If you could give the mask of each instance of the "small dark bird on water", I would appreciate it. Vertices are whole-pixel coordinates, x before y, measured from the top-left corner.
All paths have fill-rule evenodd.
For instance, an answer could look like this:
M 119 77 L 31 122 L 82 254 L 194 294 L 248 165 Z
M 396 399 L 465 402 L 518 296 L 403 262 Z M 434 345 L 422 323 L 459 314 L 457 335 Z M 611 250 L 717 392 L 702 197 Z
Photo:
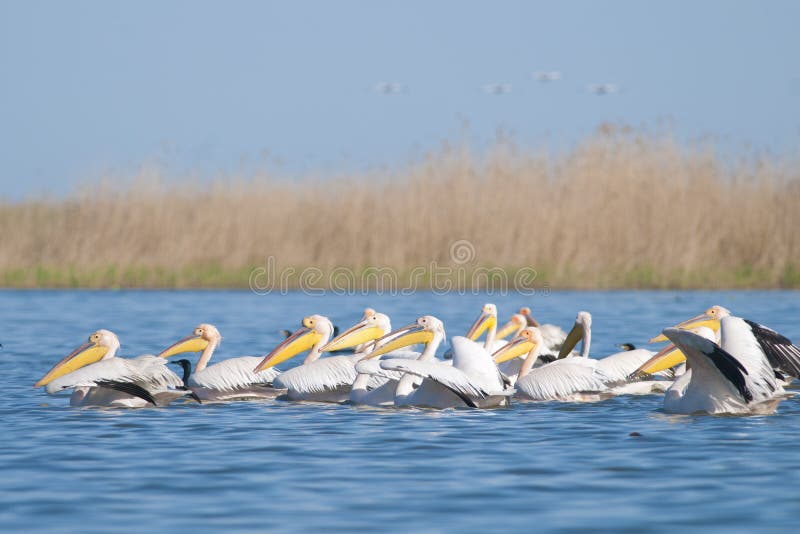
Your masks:
M 180 359 L 175 361 L 169 362 L 172 365 L 178 365 L 182 368 L 183 372 L 182 381 L 184 385 L 177 389 L 181 389 L 187 391 L 191 391 L 187 386 L 192 370 L 192 365 L 190 361 L 186 359 Z M 202 403 L 201 399 L 192 391 L 189 395 L 190 397 L 199 403 Z

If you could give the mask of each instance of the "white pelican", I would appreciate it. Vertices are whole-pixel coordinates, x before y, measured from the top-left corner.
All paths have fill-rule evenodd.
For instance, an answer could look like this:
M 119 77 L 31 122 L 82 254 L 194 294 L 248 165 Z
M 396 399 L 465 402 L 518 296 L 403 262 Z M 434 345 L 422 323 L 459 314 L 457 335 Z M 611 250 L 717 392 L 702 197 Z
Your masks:
M 484 347 L 490 354 L 506 344 L 506 341 L 497 338 L 497 323 L 498 313 L 496 305 L 488 303 L 483 306 L 481 313 L 471 326 L 466 335 L 467 338 L 473 341 L 477 341 L 484 332 L 486 332 Z
M 531 310 L 528 306 L 520 308 L 518 313 L 526 318 L 527 326 L 533 326 L 539 328 L 543 338 L 544 343 L 544 347 L 548 352 L 557 353 L 565 341 L 567 334 L 561 327 L 551 324 L 540 324 L 532 315 Z
M 278 392 L 273 386 L 273 381 L 278 374 L 273 368 L 256 374 L 253 370 L 263 358 L 254 356 L 244 356 L 227 359 L 209 366 L 208 364 L 223 338 L 215 326 L 208 324 L 201 324 L 194 329 L 192 334 L 178 341 L 160 353 L 159 357 L 166 358 L 174 355 L 192 352 L 202 352 L 193 372 L 190 376 L 187 386 L 203 401 L 227 401 L 257 398 L 274 398 Z
M 621 351 L 601 359 L 594 360 L 598 369 L 607 377 L 609 385 L 618 385 L 628 382 L 630 376 L 641 366 L 654 355 L 654 351 L 643 349 Z M 590 312 L 580 311 L 576 317 L 575 324 L 565 339 L 558 356 L 560 358 L 567 357 L 580 340 L 581 342 L 581 357 L 588 359 L 591 342 L 591 330 L 592 318 Z
M 675 328 L 668 328 L 663 331 L 664 336 L 674 343 L 686 356 L 689 369 L 665 392 L 664 409 L 668 413 L 691 414 L 701 413 L 714 414 L 765 414 L 774 412 L 784 392 L 767 357 L 750 326 L 741 318 L 726 316 L 720 321 L 721 345 L 716 345 L 714 332 L 706 326 L 696 326 L 691 331 Z
M 486 350 L 491 353 L 505 345 L 506 341 L 498 338 L 497 322 L 498 314 L 496 305 L 488 303 L 483 306 L 480 314 L 467 331 L 466 336 L 469 339 L 477 342 L 483 333 L 486 332 L 486 336 L 483 345 Z M 446 360 L 452 359 L 452 349 L 447 349 L 443 355 Z M 503 334 L 508 335 L 506 331 L 512 331 L 514 326 L 507 323 L 503 328 Z
M 255 369 L 256 373 L 271 368 L 305 351 L 309 352 L 303 364 L 283 372 L 273 382 L 275 386 L 287 390 L 286 398 L 290 400 L 299 400 L 323 402 L 342 402 L 348 400 L 351 386 L 356 378 L 355 359 L 353 355 L 332 356 L 321 358 L 321 347 L 327 344 L 333 332 L 333 326 L 328 318 L 320 315 L 314 315 L 303 318 L 302 327 L 281 343 L 261 361 Z
M 495 361 L 499 364 L 526 354 L 524 362 L 521 367 L 515 384 L 516 396 L 524 399 L 538 401 L 575 401 L 598 400 L 607 389 L 606 384 L 612 380 L 596 365 L 597 361 L 580 357 L 566 358 L 534 368 L 535 363 L 544 344 L 541 332 L 535 327 L 526 327 L 519 335 L 494 354 Z
M 800 377 L 800 348 L 792 344 L 791 340 L 767 327 L 746 319 L 741 319 L 749 330 L 775 371 L 780 373 L 784 377 Z M 716 332 L 720 329 L 720 320 L 732 316 L 731 312 L 722 306 L 715 305 L 707 309 L 704 313 L 678 324 L 676 328 L 689 329 L 704 326 Z M 662 334 L 653 338 L 650 342 L 666 341 L 666 337 Z
M 46 386 L 46 390 L 50 395 L 68 389 L 74 389 L 69 402 L 71 406 L 100 406 L 141 407 L 149 405 L 164 405 L 177 398 L 188 394 L 181 379 L 166 367 L 167 360 L 150 355 L 145 355 L 130 359 L 115 357 L 120 345 L 118 337 L 111 331 L 101 329 L 89 336 L 87 343 L 81 345 L 59 362 L 36 383 L 34 387 Z
M 353 359 L 357 376 L 350 389 L 349 398 L 350 403 L 354 404 L 376 406 L 390 406 L 394 404 L 395 390 L 402 373 L 382 369 L 377 359 L 368 359 L 368 355 L 380 344 L 384 344 L 393 338 L 387 336 L 392 330 L 389 317 L 372 309 L 367 308 L 361 321 L 319 349 L 323 352 L 343 350 L 354 346 L 358 347 Z M 384 354 L 381 358 L 418 358 L 420 353 L 407 350 L 396 350 L 388 354 Z
M 480 314 L 476 320 L 472 324 L 467 332 L 466 338 L 476 342 L 486 331 L 486 338 L 482 347 L 491 353 L 503 346 L 507 343 L 501 339 L 497 339 L 497 307 L 493 304 L 484 304 Z
M 456 336 L 452 341 L 452 366 L 435 359 L 436 351 L 446 336 L 442 322 L 433 316 L 422 316 L 414 323 L 391 333 L 390 340 L 369 354 L 368 359 L 414 344 L 423 343 L 425 347 L 418 360 L 392 359 L 380 361 L 380 367 L 385 370 L 406 373 L 399 381 L 395 393 L 395 406 L 420 406 L 440 409 L 463 406 L 484 408 L 508 405 L 508 397 L 513 393 L 513 389 L 508 389 L 490 354 L 483 347 L 464 337 Z M 422 383 L 414 389 L 415 377 L 423 378 Z

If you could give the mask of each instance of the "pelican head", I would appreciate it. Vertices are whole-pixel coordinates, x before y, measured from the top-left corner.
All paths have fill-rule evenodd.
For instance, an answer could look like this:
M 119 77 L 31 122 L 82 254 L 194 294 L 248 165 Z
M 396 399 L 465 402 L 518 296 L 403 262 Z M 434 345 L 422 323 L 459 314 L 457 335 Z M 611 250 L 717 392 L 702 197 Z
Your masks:
M 714 332 L 718 332 L 720 327 L 720 320 L 731 315 L 730 310 L 718 305 L 714 305 L 709 308 L 703 313 L 678 324 L 673 327 L 685 330 L 690 330 L 699 327 L 706 327 Z M 667 338 L 663 333 L 650 339 L 649 343 L 667 341 Z
M 476 341 L 486 330 L 497 326 L 497 308 L 494 304 L 488 303 L 483 306 L 481 313 L 472 325 L 467 333 L 466 337 L 471 340 Z
M 47 372 L 33 387 L 39 387 L 47 385 L 55 379 L 81 368 L 104 359 L 114 357 L 120 346 L 119 338 L 109 330 L 101 329 L 90 335 L 87 342 L 79 346 Z
M 564 341 L 558 355 L 559 359 L 566 357 L 572 351 L 579 341 L 583 342 L 582 352 L 588 355 L 588 344 L 590 339 L 590 335 L 592 322 L 592 317 L 590 313 L 586 311 L 580 311 L 577 315 L 573 327 Z
M 331 322 L 327 317 L 320 315 L 312 315 L 304 318 L 301 323 L 301 327 L 272 350 L 258 365 L 254 370 L 256 373 L 275 366 L 301 353 L 327 343 L 333 332 L 334 328 Z
M 204 323 L 196 327 L 192 334 L 178 341 L 167 348 L 157 356 L 165 358 L 179 354 L 190 352 L 203 352 L 209 345 L 218 346 L 222 338 L 217 328 L 213 325 Z
M 391 332 L 391 323 L 389 317 L 385 314 L 377 312 L 371 308 L 367 308 L 361 321 L 356 324 L 320 348 L 321 352 L 335 351 L 345 349 L 376 340 Z
M 540 330 L 536 327 L 526 327 L 519 332 L 519 334 L 512 339 L 505 345 L 496 351 L 493 356 L 496 363 L 500 364 L 523 355 L 529 354 L 539 350 L 543 344 L 543 338 Z
M 524 306 L 519 309 L 518 313 L 524 317 L 526 321 L 527 326 L 533 326 L 538 327 L 540 326 L 538 322 L 532 315 L 530 307 Z
M 391 332 L 376 341 L 377 348 L 368 354 L 365 358 L 373 358 L 404 347 L 417 344 L 423 344 L 427 345 L 432 342 L 437 338 L 444 339 L 445 335 L 444 324 L 437 318 L 430 315 L 419 317 L 415 322 L 404 327 Z
M 520 313 L 512 315 L 509 321 L 497 332 L 496 339 L 503 339 L 512 334 L 516 335 L 520 333 L 523 328 L 527 325 L 527 321 L 524 315 Z

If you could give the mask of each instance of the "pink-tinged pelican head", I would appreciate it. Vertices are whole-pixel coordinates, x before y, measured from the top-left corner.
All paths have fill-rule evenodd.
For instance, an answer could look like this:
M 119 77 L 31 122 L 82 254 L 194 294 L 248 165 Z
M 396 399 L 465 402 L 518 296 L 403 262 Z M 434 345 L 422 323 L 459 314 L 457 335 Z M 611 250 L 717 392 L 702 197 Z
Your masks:
M 496 335 L 496 339 L 503 339 L 511 335 L 514 337 L 520 333 L 527 325 L 527 321 L 524 315 L 519 313 L 513 315 L 508 322 L 499 329 Z
M 521 307 L 518 313 L 523 316 L 526 320 L 527 326 L 532 326 L 539 327 L 540 325 L 536 319 L 532 315 L 530 307 L 524 306 L 526 307 Z
M 523 355 L 527 355 L 532 354 L 536 357 L 543 344 L 543 338 L 540 330 L 536 327 L 525 327 L 518 335 L 513 338 L 505 345 L 496 351 L 492 356 L 497 364 L 503 363 Z
M 191 335 L 181 339 L 162 351 L 158 356 L 165 358 L 179 354 L 190 352 L 203 352 L 209 345 L 218 346 L 222 338 L 217 328 L 213 325 L 204 323 L 196 327 Z
M 329 340 L 333 332 L 333 325 L 327 317 L 320 315 L 312 315 L 306 317 L 302 320 L 301 327 L 283 341 L 264 358 L 253 371 L 257 373 L 286 361 L 301 353 L 318 348 Z
M 54 380 L 62 376 L 103 359 L 114 357 L 120 346 L 119 338 L 109 330 L 101 329 L 90 335 L 88 341 L 75 349 L 46 373 L 33 387 L 45 386 Z

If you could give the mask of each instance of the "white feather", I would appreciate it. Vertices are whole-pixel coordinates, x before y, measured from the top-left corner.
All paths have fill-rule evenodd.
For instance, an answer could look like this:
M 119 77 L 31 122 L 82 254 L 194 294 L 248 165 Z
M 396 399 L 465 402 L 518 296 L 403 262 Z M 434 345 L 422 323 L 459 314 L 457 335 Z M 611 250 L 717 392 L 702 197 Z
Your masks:
M 519 396 L 538 401 L 561 400 L 578 400 L 582 393 L 596 393 L 606 390 L 606 383 L 612 381 L 602 370 L 597 368 L 597 360 L 582 358 L 570 358 L 556 361 L 533 369 L 523 377 L 517 380 L 515 385 Z
M 189 386 L 221 391 L 229 391 L 261 385 L 270 385 L 280 373 L 277 369 L 270 368 L 255 374 L 253 371 L 263 359 L 263 357 L 244 356 L 224 360 L 209 366 L 201 371 L 193 373 L 189 379 Z
M 634 349 L 636 350 L 623 351 L 597 360 L 597 368 L 603 372 L 612 383 L 616 382 L 620 383 L 628 381 L 628 377 L 653 356 L 655 352 L 644 349 Z
M 349 388 L 355 379 L 357 374 L 355 368 L 355 356 L 331 356 L 292 368 L 282 373 L 274 379 L 273 384 L 278 388 L 288 389 L 290 395 L 301 395 L 321 393 L 345 387 Z

